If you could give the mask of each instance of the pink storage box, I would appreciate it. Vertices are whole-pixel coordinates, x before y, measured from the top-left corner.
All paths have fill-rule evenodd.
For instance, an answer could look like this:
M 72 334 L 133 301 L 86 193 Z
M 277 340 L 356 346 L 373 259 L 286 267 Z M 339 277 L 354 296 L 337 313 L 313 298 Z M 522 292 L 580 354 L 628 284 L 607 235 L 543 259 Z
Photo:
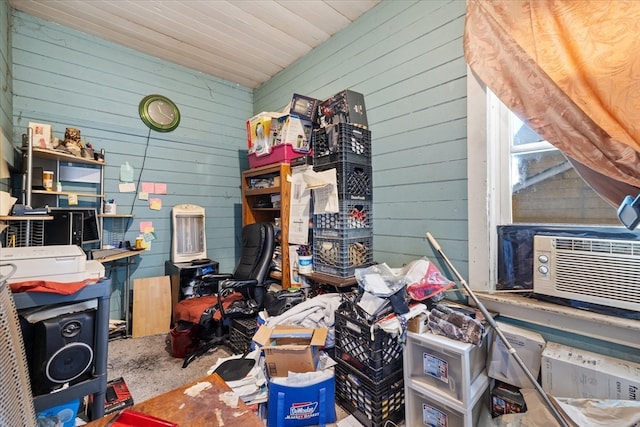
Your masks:
M 248 154 L 249 166 L 251 169 L 267 165 L 278 163 L 289 163 L 294 159 L 312 153 L 310 152 L 304 152 L 294 151 L 292 144 L 279 144 L 271 147 L 271 153 L 259 156 L 254 153 Z

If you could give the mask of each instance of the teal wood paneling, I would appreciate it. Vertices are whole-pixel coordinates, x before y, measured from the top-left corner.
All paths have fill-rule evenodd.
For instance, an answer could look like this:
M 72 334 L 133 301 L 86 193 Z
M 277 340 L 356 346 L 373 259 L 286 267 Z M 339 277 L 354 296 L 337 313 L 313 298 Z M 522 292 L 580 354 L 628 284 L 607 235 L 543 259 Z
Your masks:
M 12 113 L 12 97 L 11 56 L 11 10 L 8 2 L 4 1 L 0 3 L 0 145 L 0 162 L 6 162 L 7 165 L 13 165 L 13 157 L 12 144 L 9 136 L 13 133 Z M 0 191 L 10 191 L 10 180 L 7 178 L 0 178 Z
M 465 1 L 383 1 L 350 26 L 255 90 L 254 95 L 254 112 L 279 110 L 288 102 L 293 92 L 324 99 L 341 90 L 348 88 L 364 94 L 372 140 L 374 240 L 374 261 L 398 266 L 422 256 L 436 257 L 425 237 L 427 230 L 433 234 L 460 273 L 466 276 L 468 272 L 466 106 L 466 71 L 462 43 L 465 9 Z
M 151 250 L 143 253 L 138 264 L 133 267 L 133 278 L 164 275 L 164 261 L 170 258 L 171 238 L 171 206 L 187 203 L 202 205 L 206 210 L 208 256 L 220 263 L 221 271 L 232 271 L 237 260 L 236 249 L 241 225 L 240 170 L 247 168 L 244 120 L 252 115 L 253 95 L 251 90 L 105 41 L 13 10 L 14 27 L 12 32 L 13 72 L 13 143 L 18 144 L 30 121 L 52 123 L 55 137 L 63 138 L 66 126 L 80 128 L 83 137 L 97 148 L 106 150 L 105 195 L 117 201 L 119 213 L 134 213 L 126 239 L 134 242 L 141 221 L 153 221 L 155 236 Z M 181 110 L 181 125 L 172 133 L 151 132 L 139 119 L 138 105 L 142 97 L 152 93 L 160 93 L 173 99 Z M 126 162 L 134 167 L 134 181 L 167 183 L 168 195 L 149 195 L 160 198 L 163 206 L 160 210 L 149 210 L 148 202 L 136 199 L 135 193 L 118 193 L 120 166 Z

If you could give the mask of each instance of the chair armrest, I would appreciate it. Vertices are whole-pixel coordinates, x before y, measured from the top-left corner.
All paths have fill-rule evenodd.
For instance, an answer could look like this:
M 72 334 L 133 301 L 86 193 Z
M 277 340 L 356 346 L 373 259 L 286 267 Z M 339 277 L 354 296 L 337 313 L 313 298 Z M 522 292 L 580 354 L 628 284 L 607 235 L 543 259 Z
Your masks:
M 232 274 L 228 273 L 210 273 L 201 276 L 200 279 L 206 282 L 218 282 L 222 280 L 232 278 L 233 276 Z
M 241 280 L 229 278 L 219 283 L 219 291 L 226 290 L 232 290 L 239 291 L 251 287 L 256 287 L 258 284 L 258 280 L 254 279 Z

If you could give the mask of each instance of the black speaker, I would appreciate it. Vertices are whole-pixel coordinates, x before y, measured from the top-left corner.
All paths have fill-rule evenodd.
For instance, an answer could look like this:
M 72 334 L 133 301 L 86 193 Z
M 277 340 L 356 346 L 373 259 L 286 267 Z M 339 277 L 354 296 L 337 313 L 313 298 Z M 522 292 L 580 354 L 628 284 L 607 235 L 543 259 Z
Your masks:
M 94 359 L 95 310 L 90 310 L 77 313 L 67 314 L 40 321 L 33 324 L 22 323 L 33 394 L 37 395 L 49 393 L 67 383 L 71 385 L 79 382 L 89 377 L 93 371 Z

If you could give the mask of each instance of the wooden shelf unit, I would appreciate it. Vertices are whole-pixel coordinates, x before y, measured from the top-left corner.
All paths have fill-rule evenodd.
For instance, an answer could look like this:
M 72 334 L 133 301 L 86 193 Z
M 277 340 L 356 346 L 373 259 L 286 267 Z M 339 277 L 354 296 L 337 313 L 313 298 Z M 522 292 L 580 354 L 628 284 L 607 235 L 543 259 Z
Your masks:
M 280 218 L 280 242 L 282 265 L 282 271 L 281 284 L 283 289 L 291 288 L 289 254 L 288 229 L 290 210 L 290 201 L 291 185 L 288 179 L 291 174 L 290 164 L 280 163 L 242 171 L 242 211 L 243 225 L 259 222 L 275 222 L 275 218 Z M 280 181 L 276 184 L 265 188 L 253 188 L 252 181 L 256 179 L 268 179 L 276 177 Z M 264 200 L 271 200 L 271 195 L 280 195 L 280 207 L 257 207 L 258 202 Z

